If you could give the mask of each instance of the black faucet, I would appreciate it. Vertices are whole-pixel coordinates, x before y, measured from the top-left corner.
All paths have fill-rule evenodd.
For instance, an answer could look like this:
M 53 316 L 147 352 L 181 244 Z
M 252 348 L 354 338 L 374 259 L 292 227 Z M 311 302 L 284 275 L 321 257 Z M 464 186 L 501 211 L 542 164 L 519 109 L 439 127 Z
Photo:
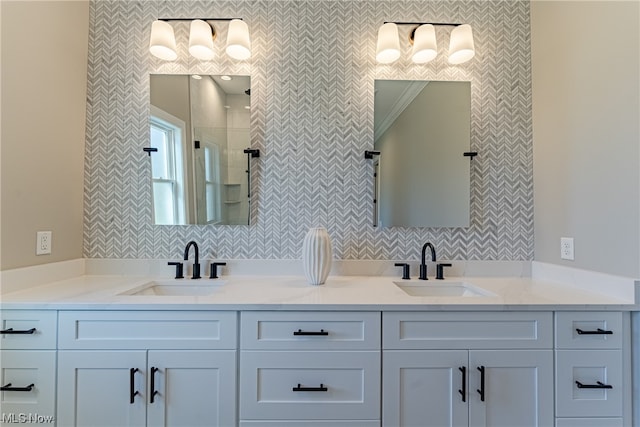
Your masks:
M 422 251 L 419 280 L 428 280 L 427 273 L 427 267 L 425 257 L 426 259 L 426 250 L 428 246 L 431 253 L 431 259 L 434 263 L 436 260 L 436 255 L 434 246 L 429 242 L 423 244 Z
M 192 274 L 192 279 L 201 279 L 200 273 L 199 254 L 199 249 L 197 244 L 195 241 L 191 241 L 185 246 L 184 256 L 184 260 L 188 260 L 189 250 L 192 245 L 195 250 L 195 257 Z

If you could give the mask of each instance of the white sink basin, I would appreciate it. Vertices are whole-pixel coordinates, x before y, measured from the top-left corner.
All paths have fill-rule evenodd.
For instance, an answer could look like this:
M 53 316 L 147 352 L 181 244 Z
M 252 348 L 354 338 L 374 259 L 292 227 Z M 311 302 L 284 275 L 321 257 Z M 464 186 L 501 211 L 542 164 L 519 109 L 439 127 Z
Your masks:
M 225 283 L 225 281 L 209 279 L 179 279 L 174 280 L 163 280 L 151 281 L 119 294 L 120 295 L 151 296 L 203 296 L 210 295 L 220 290 Z
M 428 297 L 478 297 L 495 296 L 494 294 L 485 290 L 464 282 L 442 281 L 437 280 L 427 281 L 418 280 L 416 281 L 395 281 L 393 283 L 407 294 L 411 296 Z

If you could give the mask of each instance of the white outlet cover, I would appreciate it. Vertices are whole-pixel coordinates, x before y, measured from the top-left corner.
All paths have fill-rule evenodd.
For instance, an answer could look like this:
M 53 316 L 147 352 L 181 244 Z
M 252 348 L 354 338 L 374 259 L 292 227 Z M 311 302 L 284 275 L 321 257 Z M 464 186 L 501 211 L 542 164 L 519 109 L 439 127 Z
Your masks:
M 574 239 L 569 237 L 561 237 L 560 253 L 561 259 L 570 260 L 574 260 Z
M 36 250 L 36 255 L 46 255 L 51 254 L 52 235 L 52 231 L 37 231 Z

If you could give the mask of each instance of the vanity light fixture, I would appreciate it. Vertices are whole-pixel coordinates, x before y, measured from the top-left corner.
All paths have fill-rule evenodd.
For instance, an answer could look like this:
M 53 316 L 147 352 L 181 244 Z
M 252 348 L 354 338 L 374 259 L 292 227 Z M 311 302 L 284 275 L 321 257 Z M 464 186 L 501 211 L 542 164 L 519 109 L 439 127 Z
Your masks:
M 151 54 L 161 59 L 171 61 L 177 59 L 177 49 L 173 27 L 168 22 L 161 20 L 157 20 L 152 23 L 152 26 L 150 40 L 150 47 L 149 49 Z
M 190 25 L 189 46 L 189 53 L 194 57 L 201 60 L 212 60 L 215 54 L 213 49 L 214 32 L 213 27 L 203 20 L 197 19 L 192 21 Z
M 213 43 L 217 34 L 210 21 L 225 21 L 229 22 L 226 52 L 232 59 L 245 60 L 251 56 L 251 49 L 250 38 L 247 24 L 240 18 L 211 18 L 193 19 L 171 18 L 160 18 L 152 23 L 149 50 L 151 54 L 163 60 L 172 61 L 178 58 L 174 30 L 169 22 L 182 21 L 191 21 L 189 39 L 189 53 L 194 57 L 201 60 L 212 60 L 215 54 Z
M 387 64 L 396 61 L 400 56 L 400 48 L 398 34 L 398 29 L 396 23 L 389 22 L 383 24 L 380 28 L 378 32 L 376 55 L 376 60 L 381 63 Z
M 232 19 L 229 26 L 226 50 L 227 55 L 236 60 L 246 60 L 251 56 L 249 32 L 248 30 L 248 26 L 244 21 L 237 19 Z
M 448 61 L 452 64 L 460 64 L 470 60 L 475 54 L 473 35 L 471 26 L 467 24 L 415 22 L 384 22 L 378 32 L 376 59 L 379 63 L 390 64 L 401 56 L 397 25 L 410 25 L 414 26 L 409 35 L 409 42 L 413 45 L 411 56 L 412 61 L 417 64 L 427 63 L 437 57 L 437 43 L 435 31 L 435 26 L 454 26 L 450 36 L 449 55 Z

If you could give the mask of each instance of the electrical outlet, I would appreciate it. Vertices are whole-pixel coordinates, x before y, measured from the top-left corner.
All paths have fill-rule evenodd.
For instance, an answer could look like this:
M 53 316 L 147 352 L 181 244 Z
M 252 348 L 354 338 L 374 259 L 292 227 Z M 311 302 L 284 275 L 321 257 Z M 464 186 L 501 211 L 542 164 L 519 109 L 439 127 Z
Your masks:
M 561 259 L 570 260 L 574 260 L 574 239 L 567 237 L 561 237 Z
M 37 231 L 36 251 L 36 255 L 44 255 L 51 254 L 52 238 L 52 231 Z

